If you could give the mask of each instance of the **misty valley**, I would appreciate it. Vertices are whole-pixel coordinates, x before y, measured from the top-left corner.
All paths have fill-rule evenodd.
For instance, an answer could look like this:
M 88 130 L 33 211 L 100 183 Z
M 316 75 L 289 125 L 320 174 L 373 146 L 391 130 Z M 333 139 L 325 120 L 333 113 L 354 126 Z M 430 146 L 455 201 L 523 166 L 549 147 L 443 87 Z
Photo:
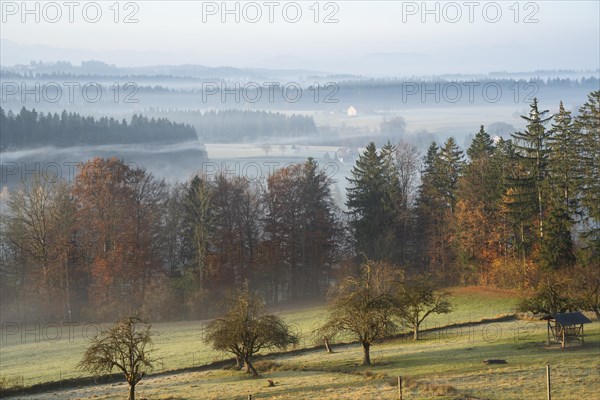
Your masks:
M 10 399 L 190 400 L 195 399 L 436 399 L 455 400 L 590 399 L 600 392 L 600 31 L 599 2 L 524 2 L 208 1 L 22 2 L 0 1 L 0 397 Z

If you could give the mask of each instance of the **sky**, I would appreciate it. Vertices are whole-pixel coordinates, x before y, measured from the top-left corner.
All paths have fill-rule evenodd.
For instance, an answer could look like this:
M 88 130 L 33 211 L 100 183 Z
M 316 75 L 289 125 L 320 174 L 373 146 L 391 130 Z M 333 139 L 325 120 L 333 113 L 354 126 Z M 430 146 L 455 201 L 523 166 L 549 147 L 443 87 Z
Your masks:
M 600 1 L 393 1 L 227 1 L 98 1 L 52 2 L 28 1 L 24 9 L 22 1 L 2 1 L 0 5 L 1 65 L 28 63 L 31 59 L 47 61 L 66 60 L 78 65 L 82 60 L 96 59 L 120 66 L 136 66 L 156 64 L 198 64 L 202 65 L 286 69 L 301 69 L 372 76 L 399 76 L 507 71 L 511 72 L 559 69 L 594 70 L 600 67 Z

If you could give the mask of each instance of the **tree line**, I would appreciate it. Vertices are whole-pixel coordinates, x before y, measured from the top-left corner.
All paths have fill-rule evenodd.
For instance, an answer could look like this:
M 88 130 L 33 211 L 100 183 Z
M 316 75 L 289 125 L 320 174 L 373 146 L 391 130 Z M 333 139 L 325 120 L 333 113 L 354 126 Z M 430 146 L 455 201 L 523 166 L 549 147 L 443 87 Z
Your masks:
M 30 181 L 10 193 L 1 222 L 2 280 L 2 314 L 4 318 L 79 319 L 109 320 L 124 314 L 142 313 L 155 321 L 186 318 L 195 319 L 210 316 L 225 290 L 248 284 L 271 304 L 320 297 L 327 290 L 341 247 L 342 228 L 338 211 L 331 196 L 329 178 L 313 159 L 277 170 L 264 182 L 255 182 L 243 177 L 197 175 L 189 181 L 169 186 L 141 168 L 129 165 L 121 160 L 96 158 L 80 165 L 73 183 L 39 178 Z
M 317 130 L 314 120 L 311 116 L 293 114 L 289 115 L 277 112 L 250 110 L 212 110 L 203 112 L 195 110 L 184 111 L 178 110 L 162 110 L 154 112 L 151 108 L 148 113 L 158 116 L 165 116 L 194 126 L 199 136 L 203 142 L 224 143 L 249 141 L 269 137 L 299 137 L 317 134 Z
M 164 118 L 148 118 L 142 115 L 134 114 L 129 122 L 124 119 L 120 121 L 111 117 L 96 118 L 65 111 L 60 114 L 38 112 L 34 109 L 30 110 L 23 107 L 17 114 L 0 108 L 0 128 L 2 135 L 0 142 L 0 151 L 13 150 L 42 146 L 55 146 L 62 147 L 78 145 L 120 144 L 143 143 L 174 143 L 193 140 L 197 140 L 196 130 L 189 125 L 172 122 Z

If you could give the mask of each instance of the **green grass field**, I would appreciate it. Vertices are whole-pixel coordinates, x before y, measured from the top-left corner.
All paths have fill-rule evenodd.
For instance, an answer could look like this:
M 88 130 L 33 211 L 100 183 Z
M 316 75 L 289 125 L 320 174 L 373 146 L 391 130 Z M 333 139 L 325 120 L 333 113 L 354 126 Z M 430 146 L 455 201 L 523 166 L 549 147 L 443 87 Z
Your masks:
M 85 376 L 75 368 L 88 344 L 87 338 L 93 336 L 100 326 L 92 324 L 82 324 L 71 327 L 62 326 L 60 336 L 54 324 L 40 324 L 37 330 L 33 322 L 19 328 L 19 332 L 13 334 L 4 325 L 0 350 L 0 376 L 10 379 L 18 379 L 25 387 L 38 383 Z M 153 326 L 156 333 L 154 340 L 155 355 L 159 362 L 157 372 L 195 366 L 231 357 L 228 355 L 212 351 L 203 341 L 203 328 L 207 321 L 191 321 L 187 322 L 159 323 Z M 424 322 L 424 328 L 442 326 L 452 323 L 477 321 L 484 318 L 514 313 L 515 300 L 514 295 L 500 291 L 465 288 L 453 290 L 452 301 L 455 306 L 455 311 L 448 315 L 434 315 Z M 326 309 L 320 305 L 291 311 L 275 311 L 301 335 L 300 347 L 310 347 L 315 345 L 310 332 L 325 320 Z
M 256 362 L 264 379 L 252 379 L 239 371 L 215 369 L 210 371 L 155 375 L 144 379 L 139 385 L 139 397 L 150 399 L 246 399 L 249 393 L 255 398 L 293 399 L 376 399 L 392 399 L 397 397 L 396 376 L 403 375 L 406 385 L 404 393 L 406 399 L 454 399 L 461 398 L 500 399 L 543 399 L 545 387 L 545 364 L 552 365 L 556 398 L 593 398 L 592 394 L 600 391 L 600 326 L 597 322 L 586 326 L 586 346 L 564 350 L 548 349 L 544 344 L 546 332 L 544 322 L 515 321 L 487 323 L 466 327 L 425 332 L 421 341 L 396 339 L 374 344 L 371 355 L 374 366 L 367 368 L 360 366 L 361 350 L 356 344 L 335 346 L 333 354 L 326 354 L 323 350 L 264 357 Z M 25 343 L 8 336 L 1 349 L 1 377 L 23 377 L 25 385 L 82 375 L 74 369 L 87 343 L 83 338 L 68 341 Z M 155 372 L 182 368 L 230 357 L 211 351 L 202 341 L 202 321 L 156 324 L 155 329 L 159 333 L 155 338 L 156 355 L 161 361 Z M 508 292 L 475 288 L 453 289 L 452 300 L 456 308 L 452 314 L 432 317 L 425 328 L 441 327 L 449 323 L 472 322 L 514 313 L 515 295 Z M 26 397 L 34 399 L 57 398 L 81 398 L 120 399 L 127 392 L 124 384 L 90 386 Z M 281 312 L 282 317 L 303 335 L 301 346 L 309 347 L 314 345 L 307 333 L 325 318 L 326 312 L 322 306 Z M 507 364 L 486 366 L 482 361 L 488 358 L 507 359 Z M 266 378 L 275 380 L 276 387 L 267 388 Z

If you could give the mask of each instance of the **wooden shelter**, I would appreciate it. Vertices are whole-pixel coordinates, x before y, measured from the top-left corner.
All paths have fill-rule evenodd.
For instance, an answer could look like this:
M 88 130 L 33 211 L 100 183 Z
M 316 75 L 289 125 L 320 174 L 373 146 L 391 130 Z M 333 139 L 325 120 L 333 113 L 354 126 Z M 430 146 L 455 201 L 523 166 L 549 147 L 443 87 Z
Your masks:
M 561 348 L 565 349 L 565 345 L 571 341 L 576 340 L 580 341 L 583 345 L 584 341 L 584 324 L 592 322 L 585 315 L 580 312 L 569 312 L 567 313 L 558 313 L 552 316 L 546 317 L 547 323 L 548 345 L 552 342 L 555 343 L 561 343 Z

